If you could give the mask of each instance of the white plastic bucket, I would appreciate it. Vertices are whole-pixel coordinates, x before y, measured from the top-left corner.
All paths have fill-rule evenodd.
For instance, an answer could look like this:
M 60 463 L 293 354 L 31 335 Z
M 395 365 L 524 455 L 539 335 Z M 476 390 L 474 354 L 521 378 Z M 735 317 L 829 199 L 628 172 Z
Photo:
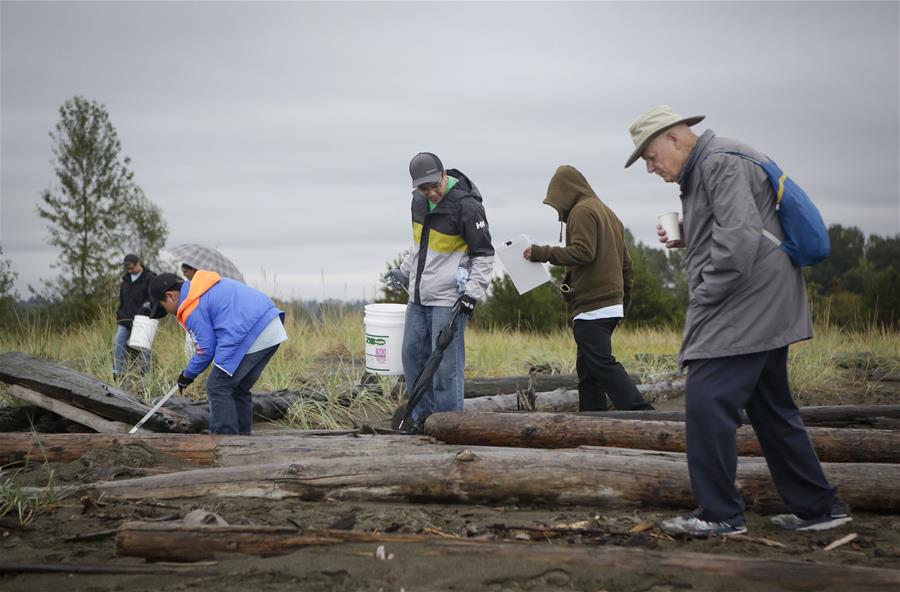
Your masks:
M 141 315 L 136 315 L 133 320 L 131 332 L 127 343 L 128 347 L 135 349 L 148 351 L 152 349 L 152 345 L 158 326 L 158 320 Z
M 384 375 L 403 375 L 402 356 L 402 348 L 406 308 L 405 304 L 371 304 L 365 306 L 365 340 L 366 370 L 370 373 Z

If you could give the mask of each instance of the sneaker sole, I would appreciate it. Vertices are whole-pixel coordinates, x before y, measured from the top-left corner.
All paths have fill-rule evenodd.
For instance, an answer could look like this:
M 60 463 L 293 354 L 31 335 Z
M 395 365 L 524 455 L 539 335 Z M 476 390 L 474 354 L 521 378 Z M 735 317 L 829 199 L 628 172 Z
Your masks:
M 846 515 L 845 517 L 835 518 L 824 522 L 818 523 L 803 527 L 796 528 L 795 531 L 819 531 L 832 529 L 852 521 L 852 517 Z

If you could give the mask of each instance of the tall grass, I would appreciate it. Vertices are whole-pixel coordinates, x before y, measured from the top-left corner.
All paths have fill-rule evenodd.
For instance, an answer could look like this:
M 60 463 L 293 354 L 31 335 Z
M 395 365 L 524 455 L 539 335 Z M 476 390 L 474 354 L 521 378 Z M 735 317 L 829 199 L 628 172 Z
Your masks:
M 344 395 L 359 384 L 365 369 L 362 311 L 333 310 L 317 318 L 293 313 L 289 306 L 285 326 L 289 336 L 263 374 L 254 390 L 311 389 L 322 393 L 326 402 L 304 403 L 293 410 L 286 423 L 296 427 L 341 427 L 368 421 L 389 410 L 396 402 L 378 392 L 390 392 L 390 379 L 383 379 L 382 388 L 356 389 L 357 397 L 351 401 Z M 843 352 L 868 352 L 881 359 L 891 372 L 900 370 L 900 334 L 871 324 L 865 330 L 853 331 L 825 324 L 816 328 L 816 338 L 791 347 L 790 376 L 796 392 L 833 393 L 839 403 L 840 393 L 854 377 L 834 363 L 835 356 Z M 489 377 L 526 374 L 532 366 L 545 366 L 562 373 L 574 373 L 576 348 L 569 328 L 538 334 L 508 329 L 488 330 L 473 325 L 466 328 L 466 376 Z M 88 324 L 58 330 L 37 320 L 22 324 L 0 333 L 0 351 L 21 351 L 58 361 L 112 384 L 112 353 L 115 324 L 111 313 Z M 633 327 L 626 323 L 613 336 L 613 351 L 627 369 L 650 378 L 678 372 L 675 360 L 682 336 L 677 330 Z M 149 400 L 166 393 L 186 364 L 184 333 L 171 316 L 161 321 L 154 345 L 154 371 L 142 377 L 134 364 L 118 386 Z M 185 394 L 201 400 L 205 397 L 202 375 Z M 651 354 L 638 361 L 635 354 Z M 0 391 L 0 405 L 5 401 Z

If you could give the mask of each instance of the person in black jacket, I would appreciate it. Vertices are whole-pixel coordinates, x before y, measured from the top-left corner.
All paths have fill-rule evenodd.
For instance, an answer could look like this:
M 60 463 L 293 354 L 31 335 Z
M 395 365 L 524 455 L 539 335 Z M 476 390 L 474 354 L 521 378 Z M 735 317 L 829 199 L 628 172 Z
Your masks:
M 152 279 L 156 277 L 155 273 L 143 267 L 138 256 L 133 254 L 127 254 L 122 261 L 125 271 L 122 277 L 119 296 L 119 305 L 116 312 L 117 328 L 114 340 L 114 352 L 113 373 L 115 379 L 120 379 L 124 371 L 127 344 L 132 328 L 133 319 L 150 300 L 149 295 L 149 286 Z M 151 352 L 147 350 L 143 350 L 137 353 L 131 350 L 132 355 L 138 355 L 142 374 L 149 371 L 152 363 Z

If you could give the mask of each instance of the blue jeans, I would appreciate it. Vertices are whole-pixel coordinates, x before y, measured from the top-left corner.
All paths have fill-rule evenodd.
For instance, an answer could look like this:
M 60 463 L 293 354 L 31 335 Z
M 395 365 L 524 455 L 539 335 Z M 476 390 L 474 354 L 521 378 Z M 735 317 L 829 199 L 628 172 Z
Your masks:
M 462 411 L 464 402 L 464 383 L 465 349 L 464 339 L 466 316 L 461 314 L 455 326 L 455 333 L 453 339 L 444 352 L 441 363 L 434 375 L 432 381 L 412 413 L 412 419 L 415 424 L 420 424 L 432 413 L 446 411 Z M 411 391 L 416 379 L 432 351 L 440 331 L 445 328 L 453 313 L 450 306 L 424 306 L 410 302 L 407 306 L 403 340 L 402 359 L 407 391 Z
M 252 399 L 250 390 L 259 378 L 264 369 L 280 345 L 275 345 L 268 348 L 245 355 L 235 372 L 230 376 L 215 365 L 211 368 L 206 384 L 206 389 L 209 407 L 209 430 L 211 434 L 250 434 L 252 427 Z
M 130 353 L 137 356 L 139 361 L 141 374 L 144 374 L 150 371 L 152 364 L 152 355 L 150 350 L 128 350 L 127 343 L 131 333 L 131 327 L 119 324 L 114 338 L 114 348 L 113 375 L 120 375 L 124 373 L 126 355 Z

